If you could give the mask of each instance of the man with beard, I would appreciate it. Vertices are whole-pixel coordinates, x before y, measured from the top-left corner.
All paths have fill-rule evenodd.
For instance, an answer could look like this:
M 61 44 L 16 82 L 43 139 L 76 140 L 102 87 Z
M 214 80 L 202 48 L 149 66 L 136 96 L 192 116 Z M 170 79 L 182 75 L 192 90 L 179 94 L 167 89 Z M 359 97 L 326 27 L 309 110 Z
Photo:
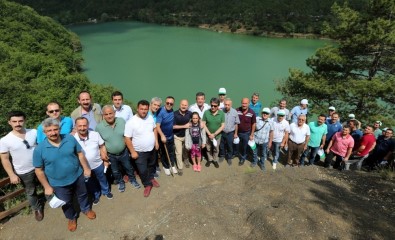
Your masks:
M 239 117 L 240 123 L 238 126 L 238 137 L 240 138 L 239 149 L 239 166 L 243 165 L 247 157 L 248 146 L 248 142 L 249 140 L 253 141 L 254 139 L 254 135 L 256 124 L 256 117 L 255 112 L 251 109 L 249 108 L 250 104 L 248 98 L 243 98 L 241 102 L 241 107 L 238 108 L 237 111 Z
M 279 103 L 278 107 L 273 107 L 270 111 L 270 118 L 277 118 L 277 114 L 279 110 L 283 110 L 285 113 L 286 120 L 289 120 L 289 111 L 286 107 L 287 105 L 287 101 L 285 99 L 281 99 L 279 102 Z
M 372 152 L 376 145 L 376 139 L 373 132 L 373 128 L 371 125 L 367 125 L 364 130 L 364 134 L 358 143 L 356 144 L 355 145 L 353 154 L 351 158 L 346 165 L 346 169 L 348 169 L 350 164 L 357 162 L 357 170 L 360 170 L 362 166 L 364 160 L 368 157 L 370 152 Z
M 370 169 L 372 169 L 378 164 L 386 164 L 390 162 L 391 161 L 393 161 L 391 157 L 395 149 L 395 143 L 393 139 L 392 140 L 393 134 L 393 129 L 389 128 L 387 128 L 387 129 L 384 133 L 384 135 L 379 136 L 376 141 L 376 145 L 374 149 L 367 159 Z
M 326 168 L 330 167 L 333 158 L 336 157 L 336 160 L 334 165 L 333 168 L 337 168 L 335 169 L 341 168 L 341 164 L 347 162 L 351 155 L 353 147 L 354 147 L 354 140 L 350 134 L 351 130 L 349 126 L 345 126 L 344 128 L 343 126 L 342 132 L 339 132 L 335 133 L 330 141 L 328 146 L 326 150 L 326 154 L 327 154 L 325 161 L 325 166 Z
M 101 108 L 99 104 L 95 103 L 92 104 L 91 97 L 90 93 L 87 91 L 81 91 L 77 99 L 80 106 L 75 109 L 71 114 L 71 118 L 75 121 L 76 118 L 80 117 L 84 117 L 88 119 L 89 123 L 89 128 L 90 130 L 94 130 L 98 124 L 102 121 L 102 115 Z
M 307 145 L 309 147 L 303 153 L 300 160 L 300 164 L 303 166 L 304 165 L 306 156 L 309 156 L 308 160 L 310 165 L 314 165 L 315 161 L 315 158 L 319 150 L 319 149 L 323 149 L 325 144 L 327 131 L 327 125 L 325 124 L 326 118 L 327 117 L 323 114 L 322 114 L 318 116 L 318 120 L 314 122 L 310 122 L 308 125 L 310 128 L 310 138 Z

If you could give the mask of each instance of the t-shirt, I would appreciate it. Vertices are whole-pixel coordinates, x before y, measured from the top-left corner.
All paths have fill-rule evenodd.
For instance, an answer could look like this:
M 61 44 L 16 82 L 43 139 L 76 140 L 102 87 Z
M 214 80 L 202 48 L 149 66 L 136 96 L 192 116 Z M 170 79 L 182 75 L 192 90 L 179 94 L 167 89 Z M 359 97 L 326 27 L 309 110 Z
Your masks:
M 148 115 L 143 119 L 136 115 L 126 123 L 124 134 L 125 137 L 132 138 L 132 143 L 135 151 L 140 152 L 147 152 L 152 151 L 155 145 L 155 139 L 154 130 L 156 126 L 154 120 L 152 116 Z
M 328 124 L 327 122 L 327 129 L 326 142 L 328 143 L 332 138 L 335 133 L 343 131 L 342 130 L 342 126 L 340 122 L 338 121 L 334 123 L 330 123 Z
M 270 111 L 270 118 L 277 118 L 277 114 L 280 109 L 279 107 L 273 107 Z M 285 119 L 289 121 L 289 110 L 287 109 L 282 109 L 285 113 Z
M 103 162 L 100 156 L 100 146 L 104 144 L 104 140 L 103 140 L 98 132 L 92 131 L 88 131 L 88 137 L 86 138 L 82 138 L 77 134 L 79 133 L 75 133 L 74 136 L 77 141 L 81 146 L 83 150 L 82 150 L 86 158 L 91 169 L 95 169 L 100 166 Z
M 237 110 L 240 122 L 238 126 L 238 132 L 241 133 L 251 132 L 253 123 L 256 123 L 256 115 L 254 111 L 251 109 L 249 107 L 245 114 L 240 106 Z
M 273 122 L 273 142 L 277 142 L 278 143 L 283 141 L 284 136 L 286 132 L 290 133 L 290 127 L 288 121 L 287 122 L 284 118 L 281 122 L 278 122 L 278 119 L 274 118 L 272 122 Z
M 310 128 L 310 137 L 309 141 L 308 146 L 313 147 L 319 147 L 321 144 L 322 137 L 327 134 L 327 126 L 324 122 L 322 125 L 318 125 L 318 123 L 316 120 L 315 122 L 311 122 L 308 124 Z
M 191 112 L 187 110 L 184 115 L 179 112 L 181 111 L 175 111 L 174 114 L 174 125 L 184 125 L 190 122 L 192 116 L 192 112 Z M 177 136 L 178 137 L 185 137 L 185 128 L 181 128 L 183 129 L 173 129 L 173 134 Z
M 361 145 L 365 146 L 364 150 L 358 154 L 356 155 L 361 156 L 365 156 L 370 153 L 369 152 L 369 151 L 372 147 L 376 140 L 374 135 L 372 134 L 367 134 L 363 135 L 359 144 L 357 144 L 355 149 L 358 149 Z
M 259 103 L 259 101 L 254 104 L 253 105 L 252 101 L 250 101 L 249 108 L 250 109 L 255 113 L 255 115 L 259 116 L 259 114 L 262 108 L 262 105 L 260 101 Z
M 353 137 L 354 141 L 354 146 L 355 146 L 354 150 L 356 150 L 356 146 L 360 144 L 359 143 L 363 135 L 362 131 L 358 129 L 357 129 L 353 131 L 349 134 Z
M 299 106 L 295 106 L 291 111 L 292 116 L 291 118 L 291 122 L 297 123 L 297 120 L 300 115 L 302 115 L 302 114 L 307 116 L 308 114 L 308 108 L 303 109 Z
M 159 124 L 161 129 L 167 140 L 172 140 L 174 137 L 173 132 L 174 118 L 174 114 L 172 108 L 171 110 L 167 110 L 164 106 L 162 107 L 161 108 L 159 114 L 158 112 L 156 123 Z
M 201 135 L 201 130 L 199 125 L 191 125 L 193 126 L 189 129 L 191 137 L 192 137 L 192 143 L 195 144 L 199 144 L 199 142 Z
M 19 174 L 24 174 L 30 172 L 34 170 L 33 161 L 33 152 L 35 148 L 35 144 L 37 135 L 37 131 L 34 129 L 26 129 L 25 139 L 22 139 L 18 137 L 11 132 L 9 133 L 0 140 L 0 153 L 9 153 L 12 158 L 12 164 L 16 173 Z M 25 140 L 28 141 L 26 145 L 23 141 Z M 28 144 L 30 148 L 28 148 L 27 144 Z
M 308 137 L 310 134 L 310 129 L 308 125 L 307 124 L 303 124 L 300 128 L 297 123 L 291 123 L 290 126 L 290 130 L 289 139 L 295 143 L 298 144 L 304 143 L 307 135 Z
M 354 140 L 351 135 L 347 135 L 344 139 L 341 132 L 337 132 L 332 138 L 333 141 L 332 146 L 330 150 L 334 153 L 340 156 L 345 157 L 349 148 L 353 148 L 354 146 Z
M 223 111 L 219 110 L 218 109 L 215 115 L 209 110 L 210 111 L 205 111 L 204 115 L 203 113 L 203 118 L 202 120 L 206 122 L 207 130 L 208 128 L 209 132 L 213 134 L 216 131 L 220 128 L 222 123 L 225 123 L 225 115 Z M 219 133 L 215 138 L 218 139 L 221 137 Z

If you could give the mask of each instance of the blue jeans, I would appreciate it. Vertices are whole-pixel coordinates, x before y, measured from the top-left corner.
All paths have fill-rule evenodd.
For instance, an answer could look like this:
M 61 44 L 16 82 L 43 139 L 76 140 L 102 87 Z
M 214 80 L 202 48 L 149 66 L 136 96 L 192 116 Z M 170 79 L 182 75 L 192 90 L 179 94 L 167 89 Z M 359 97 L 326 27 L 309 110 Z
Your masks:
M 171 162 L 171 166 L 175 166 L 175 160 L 174 143 L 174 139 L 169 140 L 167 138 L 166 145 L 168 153 L 170 159 L 168 159 L 164 143 L 160 141 L 160 146 L 162 154 L 161 159 L 162 164 L 164 168 L 168 169 L 170 168 L 169 161 Z
M 220 146 L 220 151 L 219 156 L 225 156 L 225 159 L 228 160 L 232 159 L 233 153 L 233 145 L 234 135 L 234 131 L 228 133 L 222 132 Z
M 35 174 L 35 170 L 31 170 L 33 171 L 23 174 L 17 174 L 18 176 L 21 180 L 23 186 L 24 186 L 27 198 L 29 202 L 29 203 L 33 210 L 40 210 L 41 208 L 36 191 L 36 187 L 40 185 L 39 184 L 38 179 L 37 179 Z
M 134 170 L 131 164 L 128 150 L 125 147 L 125 150 L 118 155 L 110 153 L 108 153 L 109 160 L 111 164 L 111 169 L 115 180 L 119 183 L 124 183 L 121 172 L 120 173 L 120 169 L 122 166 L 126 174 L 129 178 L 129 182 L 136 181 L 136 179 L 134 174 Z
M 278 163 L 279 158 L 280 154 L 280 150 L 281 142 L 272 142 L 272 152 L 274 157 L 273 158 L 273 163 Z
M 238 137 L 240 138 L 239 147 L 239 151 L 240 161 L 245 161 L 247 157 L 248 142 L 249 140 L 250 132 L 244 132 L 242 133 L 238 133 Z
M 256 155 L 260 157 L 260 162 L 263 167 L 264 167 L 265 162 L 267 158 L 268 148 L 268 142 L 261 144 L 257 144 L 256 150 L 253 152 L 256 152 L 256 154 L 254 154 L 254 160 Z
M 304 166 L 305 162 L 305 158 L 308 156 L 309 163 L 310 165 L 314 165 L 315 161 L 315 159 L 320 148 L 321 147 L 314 147 L 308 146 L 308 147 L 302 154 L 300 160 L 300 165 L 303 166 Z
M 92 174 L 88 181 L 87 183 L 86 181 L 86 185 L 88 192 L 94 196 L 94 199 L 99 199 L 101 195 L 101 194 L 106 195 L 110 192 L 109 189 L 109 184 L 108 184 L 106 176 L 104 172 L 104 165 L 103 163 L 98 167 L 92 170 Z
M 73 205 L 73 199 L 74 195 L 76 195 L 79 203 L 80 209 L 84 214 L 91 209 L 88 199 L 88 195 L 83 174 L 81 174 L 76 180 L 75 182 L 69 185 L 65 186 L 57 187 L 53 187 L 55 193 L 58 198 L 66 202 L 66 204 L 62 206 L 62 209 L 66 218 L 70 220 L 73 220 L 77 218 L 77 213 Z
M 138 152 L 138 157 L 135 161 L 135 163 L 137 167 L 140 174 L 140 178 L 145 188 L 147 186 L 152 186 L 151 179 L 155 178 L 154 177 L 154 173 L 156 172 L 156 164 L 154 156 L 153 157 L 154 150 L 147 152 Z

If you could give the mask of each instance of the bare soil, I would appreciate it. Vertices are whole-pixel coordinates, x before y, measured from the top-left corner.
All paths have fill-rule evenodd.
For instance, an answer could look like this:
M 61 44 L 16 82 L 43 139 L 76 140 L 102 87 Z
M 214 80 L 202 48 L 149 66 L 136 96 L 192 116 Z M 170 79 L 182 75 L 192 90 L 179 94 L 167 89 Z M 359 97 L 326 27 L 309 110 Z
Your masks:
M 285 168 L 280 166 L 276 171 L 272 171 L 270 161 L 266 163 L 266 173 L 257 168 L 250 168 L 248 163 L 239 167 L 235 158 L 233 165 L 229 167 L 226 162 L 222 162 L 219 169 L 203 167 L 202 172 L 196 173 L 190 168 L 184 170 L 183 176 L 168 177 L 161 173 L 159 180 L 160 188 L 154 188 L 149 198 L 143 198 L 143 188 L 137 190 L 128 185 L 125 193 L 119 193 L 113 184 L 114 199 L 109 200 L 102 196 L 100 203 L 92 208 L 97 214 L 97 219 L 89 220 L 82 214 L 78 220 L 78 230 L 72 233 L 67 230 L 67 221 L 60 209 L 52 209 L 46 204 L 44 221 L 35 222 L 33 214 L 24 215 L 20 214 L 0 223 L 0 239 L 176 239 L 342 239 L 395 239 L 395 182 L 383 180 L 377 173 L 329 170 L 321 167 Z

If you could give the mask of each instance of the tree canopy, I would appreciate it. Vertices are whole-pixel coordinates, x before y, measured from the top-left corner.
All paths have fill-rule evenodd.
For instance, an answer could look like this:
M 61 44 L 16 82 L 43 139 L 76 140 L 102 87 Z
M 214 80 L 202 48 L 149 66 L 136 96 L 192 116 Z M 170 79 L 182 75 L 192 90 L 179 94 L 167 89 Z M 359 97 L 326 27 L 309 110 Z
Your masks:
M 332 16 L 324 25 L 323 33 L 334 40 L 333 44 L 317 50 L 315 54 L 306 61 L 307 65 L 312 71 L 306 72 L 296 69 L 291 69 L 289 77 L 278 85 L 278 90 L 284 95 L 294 100 L 298 99 L 307 98 L 314 104 L 315 113 L 326 112 L 328 107 L 334 105 L 338 111 L 343 114 L 354 113 L 358 118 L 368 123 L 377 120 L 381 120 L 388 126 L 394 126 L 395 122 L 393 118 L 395 103 L 395 26 L 394 18 L 395 10 L 395 0 L 371 0 L 365 12 L 356 11 L 346 3 L 342 5 L 334 4 L 332 8 Z

